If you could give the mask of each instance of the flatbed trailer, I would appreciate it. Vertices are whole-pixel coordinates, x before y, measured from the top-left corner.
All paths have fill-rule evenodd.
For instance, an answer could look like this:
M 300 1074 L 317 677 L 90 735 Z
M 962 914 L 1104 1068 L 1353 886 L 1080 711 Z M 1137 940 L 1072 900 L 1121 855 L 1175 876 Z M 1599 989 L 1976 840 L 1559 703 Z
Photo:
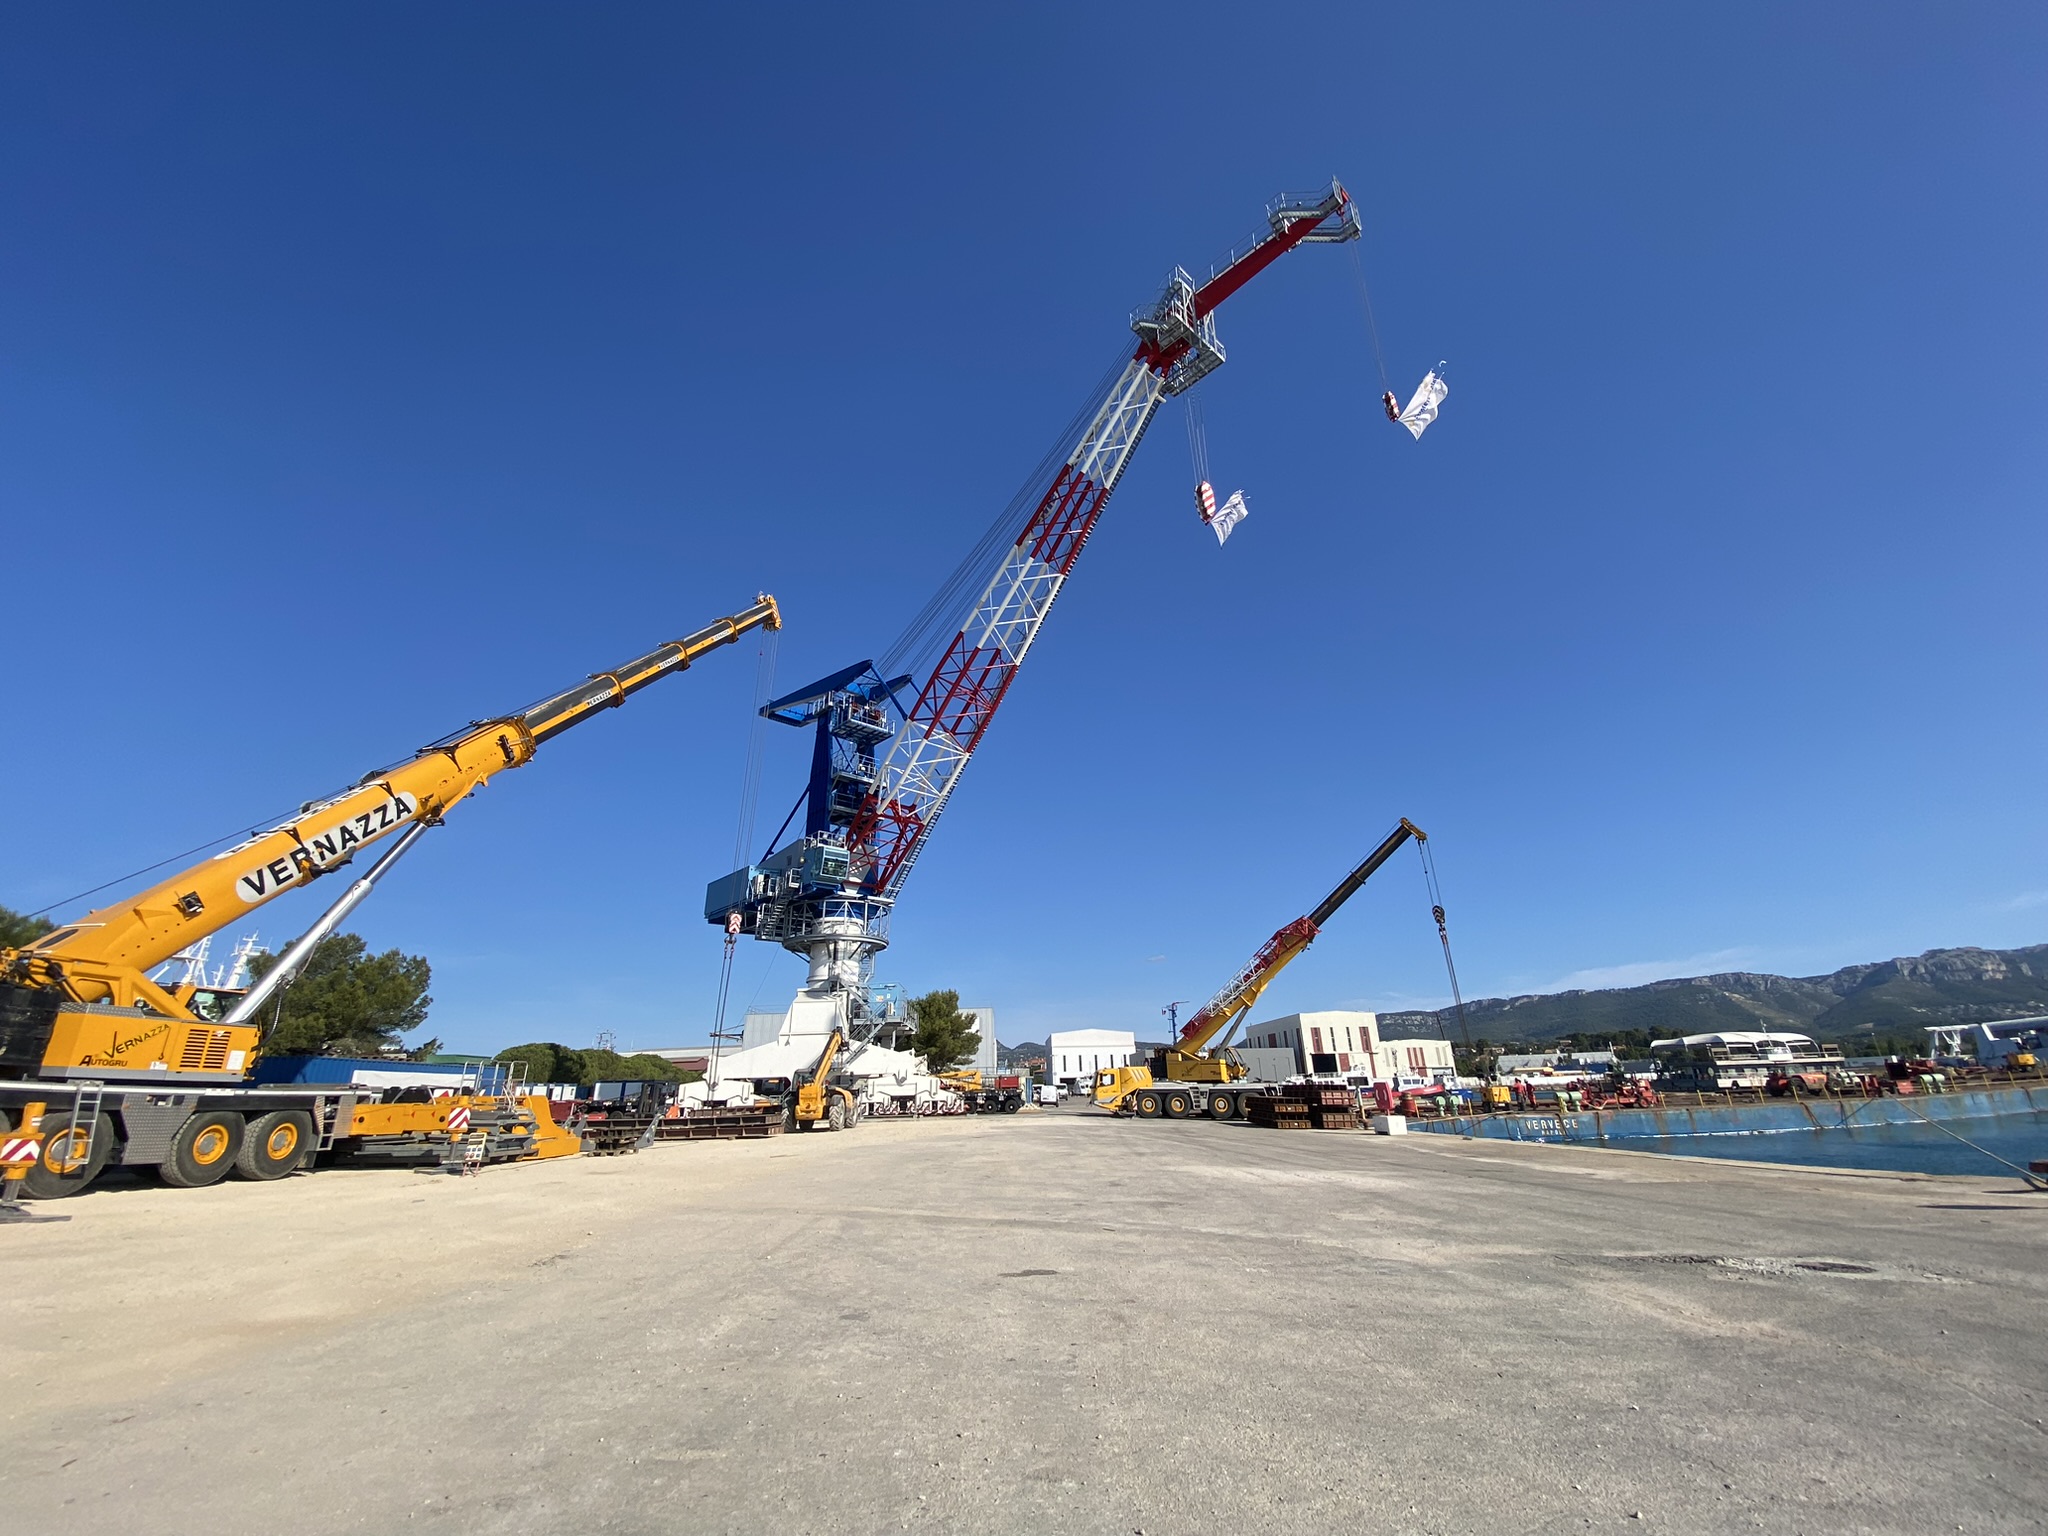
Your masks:
M 494 1163 L 574 1151 L 573 1139 L 535 1101 L 459 1092 L 424 1101 L 388 1102 L 375 1090 L 333 1085 L 105 1081 L 105 1079 L 0 1082 L 0 1113 L 7 1139 L 41 1140 L 45 1153 L 27 1170 L 25 1191 L 31 1198 L 60 1198 L 88 1186 L 107 1168 L 155 1169 L 164 1182 L 177 1187 L 200 1187 L 230 1175 L 257 1180 L 277 1179 L 324 1159 L 434 1164 L 465 1156 L 477 1145 L 483 1162 Z

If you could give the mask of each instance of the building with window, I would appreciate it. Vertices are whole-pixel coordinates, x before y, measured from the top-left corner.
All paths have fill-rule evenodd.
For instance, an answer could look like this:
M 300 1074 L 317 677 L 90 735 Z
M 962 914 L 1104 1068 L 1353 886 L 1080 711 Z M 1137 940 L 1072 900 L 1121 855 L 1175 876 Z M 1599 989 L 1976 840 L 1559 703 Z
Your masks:
M 1361 1011 L 1324 1011 L 1290 1015 L 1252 1025 L 1235 1050 L 1257 1079 L 1275 1081 L 1298 1075 L 1337 1074 L 1412 1086 L 1456 1073 L 1450 1044 L 1440 1039 L 1382 1040 L 1375 1013 Z
M 1131 1065 L 1138 1059 L 1134 1032 L 1099 1029 L 1084 1029 L 1052 1033 L 1049 1038 L 1050 1072 L 1055 1082 L 1087 1088 L 1092 1085 L 1097 1071 Z

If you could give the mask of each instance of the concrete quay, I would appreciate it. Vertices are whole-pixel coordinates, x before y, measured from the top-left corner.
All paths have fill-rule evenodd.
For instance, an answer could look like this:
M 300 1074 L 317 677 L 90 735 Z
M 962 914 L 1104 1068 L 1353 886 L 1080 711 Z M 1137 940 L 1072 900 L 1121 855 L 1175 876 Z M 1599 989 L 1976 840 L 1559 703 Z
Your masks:
M 10 1531 L 237 1533 L 1107 1532 L 2040 1531 L 2048 1521 L 2048 1201 L 2004 1179 L 1819 1173 L 1573 1147 L 1112 1119 L 1072 1109 L 1012 1117 L 872 1123 L 847 1134 L 659 1147 L 634 1157 L 501 1168 L 475 1178 L 356 1169 L 196 1191 L 118 1186 L 38 1210 L 63 1220 L 0 1229 L 0 1410 L 7 1432 L 0 1501 Z

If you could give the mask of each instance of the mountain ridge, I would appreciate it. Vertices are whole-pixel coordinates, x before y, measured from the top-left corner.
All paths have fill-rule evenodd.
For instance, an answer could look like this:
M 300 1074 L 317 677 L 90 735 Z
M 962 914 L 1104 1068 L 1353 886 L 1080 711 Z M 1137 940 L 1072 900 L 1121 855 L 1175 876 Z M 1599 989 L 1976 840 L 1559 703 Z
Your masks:
M 1465 1004 L 1466 1025 L 1474 1039 L 1537 1041 L 1575 1034 L 1640 1030 L 1664 1036 L 1738 1029 L 1791 1029 L 1827 1041 L 1948 1023 L 1975 1023 L 2048 1012 L 2048 943 L 2007 950 L 1955 947 L 1843 967 L 1824 975 L 1794 978 L 1771 973 L 1729 972 L 1654 981 L 1627 988 L 1583 989 L 1482 999 Z M 1391 1038 L 1456 1034 L 1456 1013 L 1447 1010 L 1380 1013 L 1382 1033 Z

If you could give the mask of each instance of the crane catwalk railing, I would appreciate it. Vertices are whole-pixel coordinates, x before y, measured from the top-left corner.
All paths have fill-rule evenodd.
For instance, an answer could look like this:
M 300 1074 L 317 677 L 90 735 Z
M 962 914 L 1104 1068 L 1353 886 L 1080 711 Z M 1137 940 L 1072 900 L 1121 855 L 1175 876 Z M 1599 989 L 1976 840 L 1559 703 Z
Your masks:
M 1302 916 L 1275 933 L 1256 954 L 1179 1032 L 1182 1045 L 1190 1045 L 1254 1003 L 1273 971 L 1316 938 L 1320 930 L 1309 918 Z
M 1042 625 L 1163 395 L 1164 381 L 1141 355 L 1121 372 L 919 695 L 883 764 L 876 794 L 851 827 L 855 876 L 866 890 L 893 896 L 903 882 Z

